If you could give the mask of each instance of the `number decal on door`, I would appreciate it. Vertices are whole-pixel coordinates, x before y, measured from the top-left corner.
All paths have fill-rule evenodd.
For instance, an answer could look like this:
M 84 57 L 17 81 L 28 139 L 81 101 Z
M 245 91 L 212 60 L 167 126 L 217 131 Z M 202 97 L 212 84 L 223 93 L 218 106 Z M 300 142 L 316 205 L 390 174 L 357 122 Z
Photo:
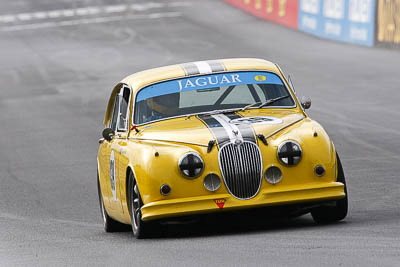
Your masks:
M 117 199 L 116 196 L 116 185 L 115 168 L 115 159 L 114 150 L 111 151 L 110 160 L 110 179 L 111 189 L 114 201 L 118 200 Z

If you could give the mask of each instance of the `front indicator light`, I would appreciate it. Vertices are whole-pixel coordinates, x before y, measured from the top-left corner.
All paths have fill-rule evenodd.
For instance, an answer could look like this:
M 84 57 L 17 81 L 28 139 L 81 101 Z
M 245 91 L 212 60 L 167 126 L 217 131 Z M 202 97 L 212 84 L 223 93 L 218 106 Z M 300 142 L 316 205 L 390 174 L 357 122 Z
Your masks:
M 323 166 L 319 165 L 317 166 L 316 166 L 314 170 L 315 174 L 316 175 L 320 177 L 324 175 L 325 173 L 325 168 Z
M 272 184 L 276 184 L 280 182 L 282 179 L 282 172 L 279 168 L 275 166 L 270 166 L 266 171 L 264 176 L 268 183 Z
M 190 152 L 185 154 L 179 159 L 178 166 L 181 172 L 185 177 L 185 178 L 192 179 L 199 177 L 203 171 L 204 167 L 204 163 L 200 155 L 196 153 L 192 152 Z
M 204 179 L 203 184 L 205 188 L 209 191 L 213 192 L 219 189 L 221 185 L 221 180 L 218 175 L 217 175 L 213 173 L 209 173 Z
M 168 184 L 164 184 L 160 187 L 160 191 L 161 195 L 162 195 L 166 196 L 170 194 L 171 190 L 171 188 Z

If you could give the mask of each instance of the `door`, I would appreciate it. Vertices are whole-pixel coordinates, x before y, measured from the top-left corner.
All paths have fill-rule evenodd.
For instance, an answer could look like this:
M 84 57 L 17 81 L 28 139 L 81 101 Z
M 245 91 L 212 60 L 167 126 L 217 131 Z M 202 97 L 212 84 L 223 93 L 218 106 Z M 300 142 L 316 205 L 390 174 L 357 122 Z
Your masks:
M 112 205 L 115 200 L 114 195 L 116 192 L 114 184 L 115 176 L 114 174 L 116 165 L 115 158 L 115 144 L 115 138 L 110 141 L 104 140 L 99 148 L 99 156 L 100 164 L 99 175 L 101 176 L 100 183 L 101 189 L 103 196 L 104 205 L 108 208 L 114 209 L 116 205 Z M 110 116 L 111 119 L 109 121 L 107 127 L 116 130 L 118 116 L 114 116 L 118 113 L 119 105 L 118 94 L 112 99 L 113 107 Z
M 124 120 L 120 114 L 125 112 L 123 96 L 124 86 L 123 84 L 115 89 L 117 90 L 113 100 L 113 107 L 107 127 L 108 127 L 114 130 L 115 134 L 114 138 L 110 141 L 104 140 L 100 148 L 101 160 L 101 170 L 103 178 L 102 180 L 101 187 L 105 204 L 109 208 L 108 212 L 110 216 L 121 214 L 122 210 L 121 205 L 121 189 L 118 182 L 119 178 L 119 142 L 123 135 L 124 129 L 121 132 L 120 121 Z
M 117 177 L 116 181 L 118 190 L 118 196 L 117 196 L 120 207 L 123 213 L 123 204 L 126 203 L 126 175 L 129 161 L 127 155 L 128 136 L 130 127 L 129 124 L 130 113 L 131 89 L 125 84 L 121 89 L 119 96 L 119 116 L 117 122 L 117 128 L 118 136 L 116 142 L 116 148 L 115 155 L 117 159 L 117 171 L 116 175 Z

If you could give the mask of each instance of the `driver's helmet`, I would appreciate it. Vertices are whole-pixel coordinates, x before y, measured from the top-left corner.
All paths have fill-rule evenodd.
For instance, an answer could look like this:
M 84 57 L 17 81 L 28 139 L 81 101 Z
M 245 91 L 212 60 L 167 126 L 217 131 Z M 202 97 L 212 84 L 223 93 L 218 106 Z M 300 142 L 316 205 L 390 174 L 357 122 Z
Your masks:
M 179 93 L 175 93 L 171 94 L 163 95 L 147 99 L 146 102 L 147 106 L 152 110 L 153 115 L 159 115 L 163 117 L 170 116 L 179 115 L 177 114 L 179 107 L 179 101 L 180 97 Z

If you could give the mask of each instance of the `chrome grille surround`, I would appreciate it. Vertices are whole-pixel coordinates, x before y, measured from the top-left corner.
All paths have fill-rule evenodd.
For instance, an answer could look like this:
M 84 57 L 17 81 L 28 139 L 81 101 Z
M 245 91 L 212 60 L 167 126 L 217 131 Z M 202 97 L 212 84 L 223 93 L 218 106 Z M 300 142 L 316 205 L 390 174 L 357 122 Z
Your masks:
M 232 143 L 225 144 L 219 149 L 218 157 L 220 169 L 225 185 L 228 190 L 235 198 L 244 200 L 253 198 L 257 195 L 261 187 L 263 173 L 262 172 L 263 167 L 262 164 L 262 156 L 258 145 L 252 142 L 245 141 L 239 145 Z

